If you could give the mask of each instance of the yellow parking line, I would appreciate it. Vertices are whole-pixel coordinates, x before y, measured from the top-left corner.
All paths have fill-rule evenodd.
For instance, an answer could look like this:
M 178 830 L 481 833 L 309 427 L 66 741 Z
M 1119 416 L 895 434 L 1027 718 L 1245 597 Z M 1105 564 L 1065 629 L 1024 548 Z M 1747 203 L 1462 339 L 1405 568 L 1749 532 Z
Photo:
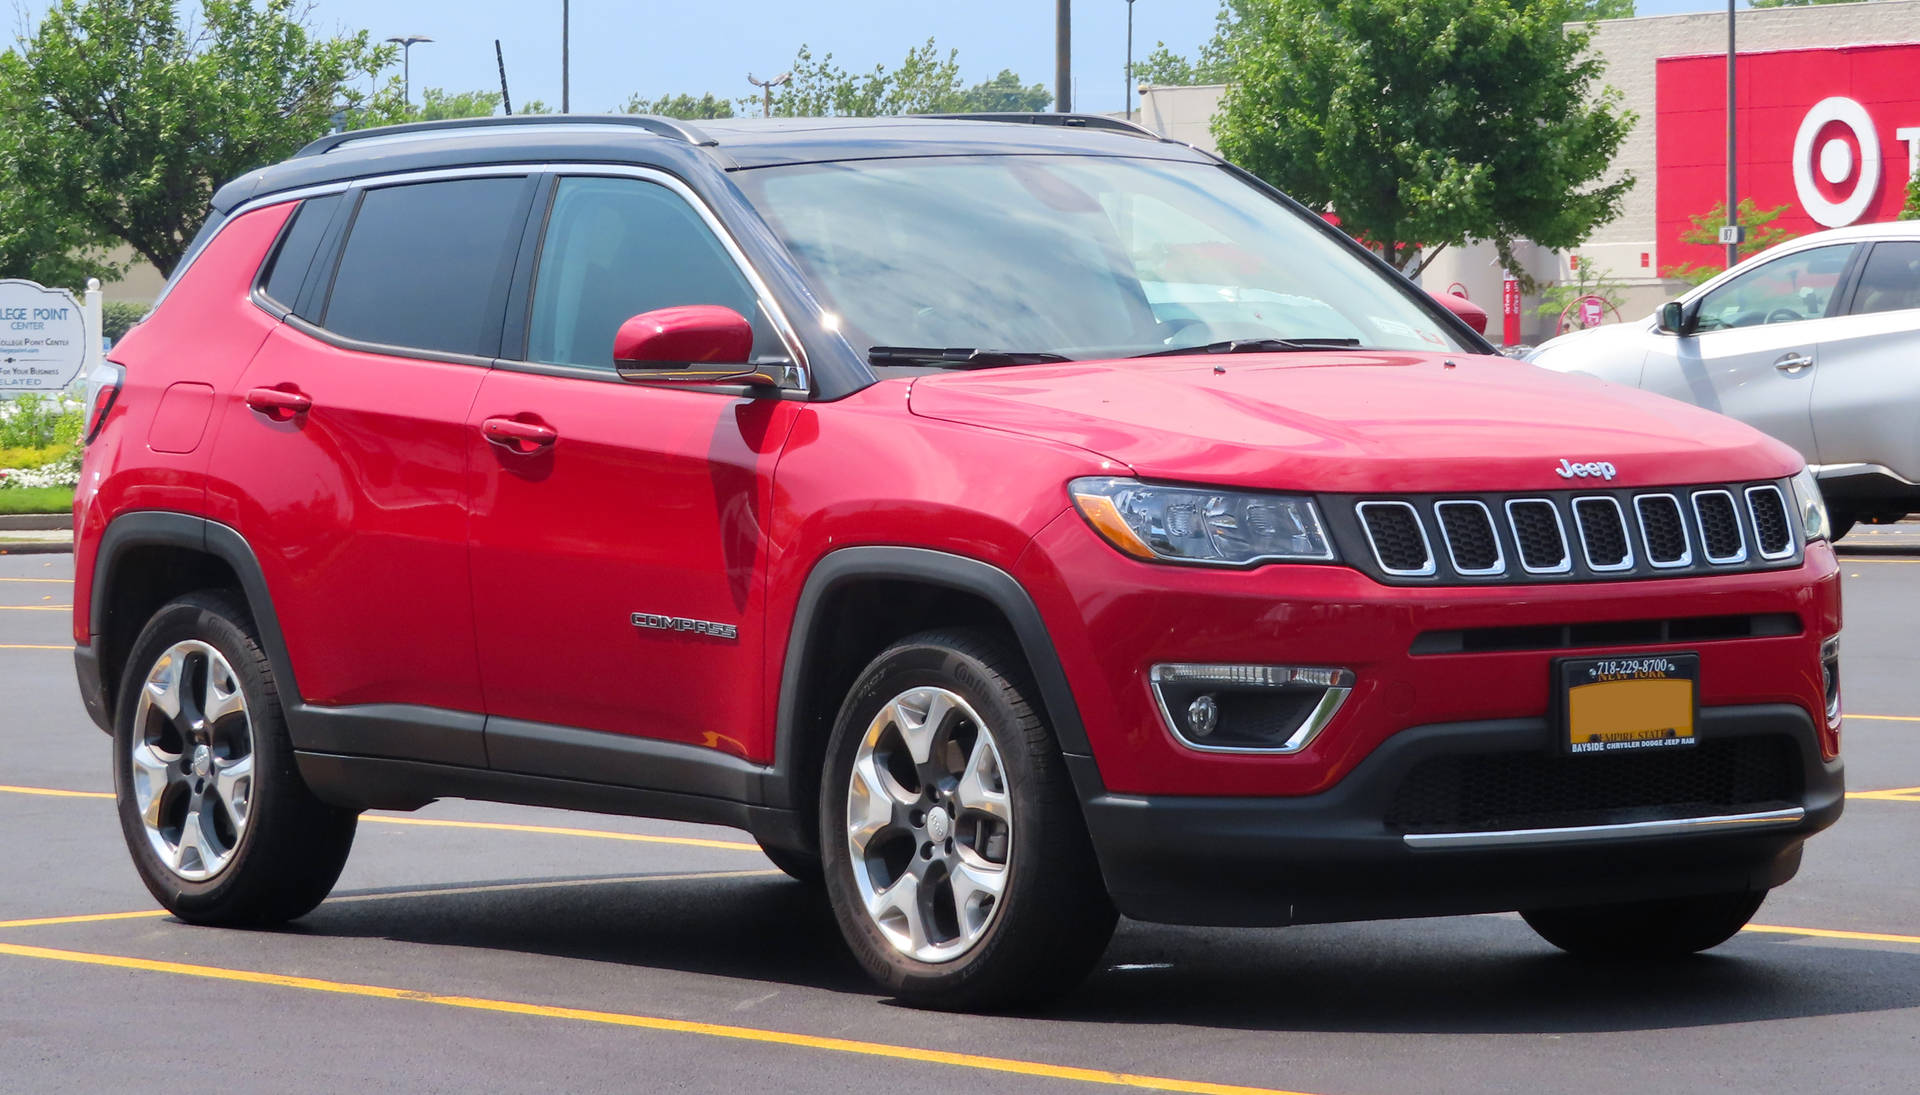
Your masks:
M 639 834 L 593 829 L 408 817 L 396 817 L 368 814 L 361 817 L 362 822 L 391 825 L 486 830 L 580 837 L 642 843 L 664 844 L 738 851 L 760 851 L 757 843 L 719 840 L 704 838 Z M 0 785 L 0 792 L 60 797 L 112 799 L 113 793 L 79 791 L 21 786 Z
M 407 989 L 97 953 L 0 943 L 0 955 L 156 973 L 469 1010 L 579 1022 L 888 1059 L 1107 1086 L 1212 1095 L 1299 1095 L 1303 1093 L 1144 1075 L 850 1039 L 816 1036 L 769 1029 L 683 1020 L 637 1014 L 540 1005 L 514 1001 L 439 994 Z
M 1818 938 L 1859 941 L 1884 942 L 1920 945 L 1920 935 L 1891 934 L 1769 925 L 1749 924 L 1743 930 L 1747 932 L 1796 935 Z
M 25 583 L 48 584 L 73 584 L 73 579 L 46 578 L 0 577 L 0 583 Z
M 0 922 L 0 929 L 63 925 L 164 917 L 170 915 L 166 909 L 155 909 L 130 912 L 95 914 L 24 919 Z
M 1901 716 L 1856 714 L 1848 713 L 1843 716 L 1847 719 L 1853 719 L 1877 721 L 1889 721 L 1920 722 L 1920 716 Z
M 72 645 L 18 644 L 0 644 L 0 649 L 37 650 L 56 651 L 69 651 L 73 649 Z
M 71 611 L 73 607 L 70 603 L 62 605 L 0 605 L 0 611 Z

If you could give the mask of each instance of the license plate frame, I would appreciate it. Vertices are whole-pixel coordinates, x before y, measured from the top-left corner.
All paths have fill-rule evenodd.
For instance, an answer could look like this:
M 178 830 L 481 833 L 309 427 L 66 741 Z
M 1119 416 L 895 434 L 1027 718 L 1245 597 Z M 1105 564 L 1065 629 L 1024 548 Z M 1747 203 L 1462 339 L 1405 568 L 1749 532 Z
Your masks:
M 1595 756 L 1697 746 L 1700 659 L 1697 651 L 1555 659 L 1553 664 L 1557 751 L 1569 756 Z

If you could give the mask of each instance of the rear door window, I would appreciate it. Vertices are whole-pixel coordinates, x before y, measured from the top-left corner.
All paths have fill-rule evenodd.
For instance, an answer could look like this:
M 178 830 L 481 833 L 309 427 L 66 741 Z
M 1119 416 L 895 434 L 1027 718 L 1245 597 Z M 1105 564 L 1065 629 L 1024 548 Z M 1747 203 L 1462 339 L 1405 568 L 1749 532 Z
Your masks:
M 1853 314 L 1864 314 L 1920 308 L 1920 241 L 1893 241 L 1876 243 L 1864 266 L 1852 306 Z
M 395 347 L 491 357 L 497 352 L 501 316 L 529 196 L 529 180 L 519 177 L 487 177 L 402 185 L 369 190 L 364 194 L 343 248 L 321 326 L 343 337 Z

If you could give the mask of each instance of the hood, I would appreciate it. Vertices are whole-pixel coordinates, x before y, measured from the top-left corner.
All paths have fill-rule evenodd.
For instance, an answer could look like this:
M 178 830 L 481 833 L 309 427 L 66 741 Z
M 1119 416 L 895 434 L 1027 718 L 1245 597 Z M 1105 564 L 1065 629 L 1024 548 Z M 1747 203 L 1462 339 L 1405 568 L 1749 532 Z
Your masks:
M 1561 372 L 1580 372 L 1621 383 L 1637 386 L 1647 354 L 1648 330 L 1653 317 L 1573 331 L 1548 340 L 1526 355 L 1526 362 L 1548 369 Z
M 1795 451 L 1738 422 L 1670 399 L 1578 376 L 1561 375 L 1500 357 L 1381 352 L 1336 352 L 1142 359 L 1019 367 L 921 377 L 912 385 L 908 405 L 914 414 L 1073 444 L 1127 465 L 1142 478 L 1322 492 L 1517 491 L 1586 485 L 1651 486 L 1779 477 L 1795 473 L 1802 464 Z M 1618 473 L 1612 481 L 1558 474 L 1563 462 L 1606 462 Z

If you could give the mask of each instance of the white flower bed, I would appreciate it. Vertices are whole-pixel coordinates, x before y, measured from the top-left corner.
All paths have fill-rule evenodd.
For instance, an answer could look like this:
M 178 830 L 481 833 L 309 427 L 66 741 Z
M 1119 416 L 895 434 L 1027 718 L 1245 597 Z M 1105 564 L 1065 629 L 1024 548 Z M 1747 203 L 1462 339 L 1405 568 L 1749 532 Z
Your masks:
M 76 487 L 79 479 L 79 454 L 77 450 L 70 458 L 29 469 L 0 469 L 0 489 L 19 488 Z

